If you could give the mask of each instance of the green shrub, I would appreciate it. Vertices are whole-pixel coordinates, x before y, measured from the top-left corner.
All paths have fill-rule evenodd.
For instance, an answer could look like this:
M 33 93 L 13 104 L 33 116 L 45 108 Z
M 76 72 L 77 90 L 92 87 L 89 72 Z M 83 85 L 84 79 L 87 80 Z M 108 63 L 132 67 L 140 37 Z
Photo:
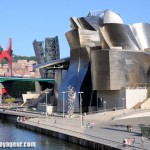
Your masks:
M 7 98 L 3 101 L 6 103 L 13 103 L 15 100 L 15 98 Z

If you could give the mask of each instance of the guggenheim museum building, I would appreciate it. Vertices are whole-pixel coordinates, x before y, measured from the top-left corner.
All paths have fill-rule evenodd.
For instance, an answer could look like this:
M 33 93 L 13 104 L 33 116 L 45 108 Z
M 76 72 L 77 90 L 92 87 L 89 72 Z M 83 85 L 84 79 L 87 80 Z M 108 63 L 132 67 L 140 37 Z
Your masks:
M 106 109 L 121 108 L 123 107 L 128 109 L 140 107 L 139 103 L 144 105 L 141 106 L 145 108 L 150 108 L 150 100 L 148 97 L 148 89 L 150 85 L 150 24 L 148 23 L 125 24 L 119 14 L 110 10 L 105 10 L 101 11 L 92 11 L 85 17 L 78 18 L 74 17 L 70 17 L 71 25 L 70 24 L 71 30 L 65 34 L 70 48 L 70 57 L 54 60 L 48 63 L 41 64 L 37 67 L 48 70 L 53 70 L 55 73 L 54 100 L 57 105 L 57 112 L 62 112 L 64 103 L 66 104 L 64 110 L 69 111 L 66 103 L 68 100 L 68 89 L 69 87 L 73 90 L 72 97 L 74 99 L 73 106 L 74 112 L 79 112 L 81 106 L 83 112 L 93 111 L 99 109 L 103 109 L 105 104 Z M 36 46 L 36 42 L 32 44 Z

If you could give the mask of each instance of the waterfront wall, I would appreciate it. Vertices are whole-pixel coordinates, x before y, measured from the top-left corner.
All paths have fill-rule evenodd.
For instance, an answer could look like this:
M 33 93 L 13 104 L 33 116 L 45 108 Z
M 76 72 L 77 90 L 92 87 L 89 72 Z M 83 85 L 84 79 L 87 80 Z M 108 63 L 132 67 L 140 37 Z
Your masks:
M 13 122 L 16 122 L 17 120 L 17 116 L 15 115 L 11 115 L 7 114 L 9 115 L 2 113 L 0 113 L 0 118 L 9 120 Z
M 48 135 L 61 139 L 65 140 L 66 141 L 81 145 L 92 149 L 99 150 L 119 150 L 119 148 L 112 147 L 108 145 L 106 145 L 92 141 L 85 139 L 80 138 L 70 135 L 69 135 L 62 133 L 54 131 L 49 129 L 50 130 L 43 128 L 39 127 L 41 126 L 36 126 L 28 124 L 26 124 L 22 122 L 16 122 L 16 126 L 19 127 L 34 131 Z
M 18 116 L 22 117 L 26 117 L 33 118 L 38 116 L 40 114 L 38 113 L 33 112 L 35 113 L 32 112 L 32 114 L 29 110 L 29 112 L 25 111 L 27 112 L 21 111 L 13 111 L 9 110 L 5 109 L 7 110 L 3 109 L 4 110 L 0 109 L 0 118 L 5 119 L 12 121 L 16 123 L 17 119 Z

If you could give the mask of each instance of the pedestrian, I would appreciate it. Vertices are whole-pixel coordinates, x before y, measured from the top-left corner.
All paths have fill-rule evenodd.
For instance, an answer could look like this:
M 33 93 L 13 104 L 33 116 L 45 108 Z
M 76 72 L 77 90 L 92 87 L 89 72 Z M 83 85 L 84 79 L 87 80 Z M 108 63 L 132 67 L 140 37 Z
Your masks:
M 141 145 L 144 146 L 144 136 L 142 136 L 141 139 Z
M 20 117 L 18 115 L 17 120 L 18 121 L 20 121 Z
M 134 150 L 135 144 L 135 138 L 132 139 L 132 145 Z
M 88 126 L 88 122 L 86 122 L 86 129 Z
M 129 131 L 130 133 L 132 128 L 130 124 L 129 126 Z
M 127 138 L 127 142 L 130 147 L 131 142 L 130 138 Z
M 129 146 L 128 145 L 128 141 L 126 136 L 125 141 L 125 147 Z
M 127 125 L 127 130 L 129 133 L 129 125 Z
M 123 147 L 127 146 L 125 144 L 125 139 L 123 139 Z

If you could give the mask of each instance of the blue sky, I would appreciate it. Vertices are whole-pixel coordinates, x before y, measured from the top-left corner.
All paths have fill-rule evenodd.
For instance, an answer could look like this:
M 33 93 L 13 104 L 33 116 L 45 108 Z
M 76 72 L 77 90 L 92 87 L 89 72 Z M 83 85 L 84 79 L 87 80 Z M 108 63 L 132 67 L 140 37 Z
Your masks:
M 61 58 L 70 56 L 70 49 L 67 41 L 65 35 L 67 31 L 71 30 L 70 25 L 70 17 L 82 17 L 87 16 L 89 11 L 98 10 L 102 10 L 109 9 L 116 12 L 120 14 L 125 24 L 131 24 L 135 23 L 144 22 L 150 23 L 150 0 L 0 0 L 0 45 L 6 50 L 8 43 L 8 38 L 12 37 L 13 43 L 13 53 L 17 55 L 26 56 L 35 56 L 34 51 L 32 43 L 35 39 L 38 41 L 44 41 L 46 37 L 55 37 L 57 34 L 59 38 L 60 50 L 60 54 Z

